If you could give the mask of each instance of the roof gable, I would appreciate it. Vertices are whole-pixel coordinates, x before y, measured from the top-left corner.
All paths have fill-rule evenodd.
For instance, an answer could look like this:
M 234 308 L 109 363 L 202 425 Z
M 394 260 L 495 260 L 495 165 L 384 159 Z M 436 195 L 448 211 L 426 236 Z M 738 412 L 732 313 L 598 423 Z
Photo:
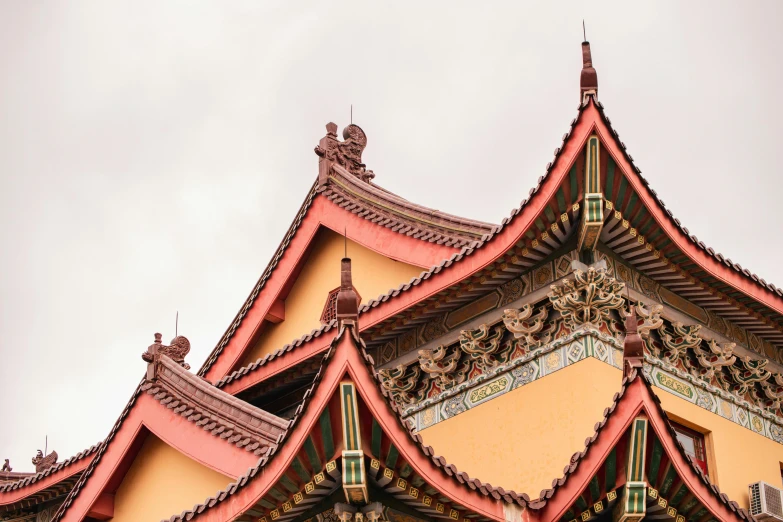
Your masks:
M 275 321 L 275 310 L 295 280 L 306 259 L 319 228 L 323 227 L 346 237 L 364 247 L 390 259 L 425 268 L 451 256 L 457 250 L 452 242 L 444 241 L 426 227 L 418 228 L 403 223 L 400 216 L 394 219 L 383 216 L 374 199 L 372 204 L 356 196 L 349 195 L 329 185 L 314 185 L 272 260 L 221 340 L 200 369 L 199 374 L 214 382 L 236 369 L 251 344 L 256 340 L 264 321 Z M 384 213 L 402 206 L 388 201 Z M 445 214 L 429 211 L 433 223 Z M 376 196 L 383 193 L 382 189 L 367 186 Z M 424 214 L 423 207 L 417 207 L 416 212 Z M 492 230 L 490 225 L 485 225 L 484 231 Z
M 723 520 L 751 520 L 750 516 L 734 502 L 729 500 L 685 454 L 658 400 L 645 377 L 631 369 L 614 401 L 606 411 L 604 419 L 597 425 L 595 434 L 587 439 L 585 450 L 574 454 L 565 469 L 563 477 L 554 481 L 552 489 L 542 491 L 538 500 L 530 503 L 538 512 L 539 520 L 569 520 L 573 518 L 591 520 L 605 509 L 615 509 L 628 516 L 643 516 L 646 511 L 652 515 L 661 510 L 674 520 L 679 512 L 688 519 L 696 515 L 698 520 L 714 519 Z M 623 502 L 636 493 L 638 502 L 630 507 Z
M 215 388 L 207 382 L 184 369 L 184 362 L 178 363 L 167 354 L 172 348 L 181 344 L 175 341 L 170 348 L 155 342 L 144 355 L 148 363 L 147 374 L 136 389 L 128 403 L 93 459 L 63 503 L 53 520 L 81 520 L 88 515 L 105 519 L 113 510 L 111 495 L 118 489 L 150 433 L 180 453 L 219 473 L 231 477 L 237 477 L 256 462 L 259 455 L 274 447 L 287 429 L 289 422 L 262 411 Z
M 332 342 L 314 382 L 297 411 L 293 427 L 279 447 L 271 450 L 246 474 L 215 497 L 172 519 L 243 520 L 253 517 L 281 520 L 303 515 L 299 503 L 316 504 L 324 498 L 345 500 L 345 492 L 339 490 L 340 486 L 351 482 L 343 476 L 353 458 L 357 469 L 363 465 L 367 480 L 359 483 L 370 489 L 368 499 L 395 502 L 395 508 L 420 510 L 433 516 L 460 520 L 467 514 L 488 520 L 504 520 L 504 511 L 512 504 L 525 506 L 525 498 L 470 478 L 438 458 L 400 419 L 397 411 L 382 391 L 372 369 L 373 363 L 351 325 L 344 327 Z M 351 399 L 357 407 L 345 409 L 339 400 L 350 389 Z M 346 411 L 353 411 L 354 422 L 346 421 Z M 312 466 L 316 462 L 324 467 L 318 473 Z M 319 484 L 328 484 L 320 493 Z M 315 471 L 310 482 L 304 481 Z
M 339 273 L 336 269 L 345 252 L 349 252 L 354 261 L 354 278 L 357 290 L 363 295 L 370 297 L 381 295 L 402 281 L 406 281 L 422 272 L 420 267 L 390 259 L 324 227 L 320 227 L 311 241 L 307 257 L 286 285 L 290 287 L 278 300 L 279 304 L 278 322 L 264 321 L 257 338 L 243 356 L 241 364 L 245 365 L 278 349 L 293 339 L 322 326 L 322 315 L 328 296 L 340 285 Z

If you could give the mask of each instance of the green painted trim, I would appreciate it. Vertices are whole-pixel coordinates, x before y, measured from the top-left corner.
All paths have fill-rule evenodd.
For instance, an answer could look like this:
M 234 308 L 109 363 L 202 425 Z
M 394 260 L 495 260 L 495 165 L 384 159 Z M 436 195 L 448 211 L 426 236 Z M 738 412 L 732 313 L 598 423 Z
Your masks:
M 600 489 L 599 480 L 596 474 L 591 480 L 588 487 L 591 495 L 592 502 L 597 502 L 600 496 Z
M 605 489 L 608 491 L 615 489 L 616 484 L 617 470 L 616 462 L 617 460 L 616 448 L 613 448 L 608 456 L 604 465 L 605 467 Z
M 397 448 L 391 443 L 385 462 L 385 467 L 395 469 L 399 454 Z
M 277 500 L 281 502 L 284 502 L 288 500 L 288 495 L 286 495 L 282 493 L 275 487 L 274 487 L 270 489 L 269 494 L 270 495 Z
M 310 473 L 305 468 L 304 464 L 297 455 L 292 462 L 292 467 L 301 480 L 305 483 L 309 482 L 311 479 Z
M 611 156 L 607 154 L 607 171 L 605 187 L 604 191 L 605 197 L 611 200 L 613 189 L 616 164 Z
M 566 205 L 565 198 L 562 186 L 557 190 L 556 197 L 559 211 L 561 214 L 567 212 L 568 208 Z
M 327 406 L 321 415 L 319 420 L 323 444 L 326 459 L 334 458 L 335 449 L 329 407 Z M 314 470 L 321 470 L 320 466 Z
M 371 446 L 372 456 L 377 459 L 381 459 L 381 453 L 382 431 L 380 426 L 375 418 L 373 418 L 372 425 L 372 439 Z
M 320 459 L 316 450 L 315 445 L 310 435 L 305 441 L 304 446 L 305 452 L 311 465 L 312 469 L 317 470 L 323 469 L 323 465 Z
M 658 489 L 658 476 L 663 455 L 663 448 L 659 439 L 655 436 L 652 452 L 649 471 L 647 475 L 649 483 Z
M 288 476 L 284 474 L 280 479 L 280 484 L 281 484 L 292 493 L 295 493 L 299 491 L 299 486 L 291 480 Z
M 259 504 L 263 507 L 267 509 L 274 509 L 278 506 L 275 504 L 264 499 L 262 499 L 257 503 Z
M 577 201 L 579 197 L 578 188 L 578 179 L 577 181 L 578 172 L 577 167 L 575 162 L 571 169 L 569 173 L 570 181 L 571 203 L 572 204 Z
M 681 482 L 679 488 L 676 492 L 671 498 L 668 504 L 676 507 L 683 499 L 689 491 L 685 484 Z
M 659 490 L 660 494 L 665 497 L 669 496 L 668 494 L 672 487 L 677 477 L 676 471 L 673 465 L 669 465 L 669 466 L 663 481 Z
M 343 444 L 346 451 L 361 450 L 361 442 L 360 438 L 358 410 L 354 384 L 349 382 L 340 383 L 341 397 L 341 404 L 343 423 Z
M 588 510 L 588 506 L 586 502 L 582 496 L 579 496 L 576 500 L 574 504 L 574 505 L 580 513 L 581 512 Z
M 629 456 L 627 471 L 628 481 L 636 482 L 640 482 L 644 480 L 644 471 L 646 456 L 647 420 L 643 418 L 636 418 L 632 424 Z

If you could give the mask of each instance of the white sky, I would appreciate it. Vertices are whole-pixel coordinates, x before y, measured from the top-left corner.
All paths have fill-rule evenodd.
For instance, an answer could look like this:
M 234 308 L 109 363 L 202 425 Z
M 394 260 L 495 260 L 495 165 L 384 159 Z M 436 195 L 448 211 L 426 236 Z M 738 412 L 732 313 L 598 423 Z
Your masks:
M 104 438 L 146 370 L 140 355 L 160 330 L 166 342 L 174 335 L 175 311 L 180 310 L 179 332 L 192 340 L 189 362 L 196 371 L 221 336 L 263 270 L 317 174 L 316 145 L 328 120 L 345 127 L 353 103 L 355 120 L 369 136 L 364 158 L 379 184 L 415 202 L 460 215 L 498 222 L 528 194 L 577 114 L 581 24 L 584 17 L 599 78 L 599 98 L 644 175 L 680 220 L 704 242 L 774 283 L 783 285 L 780 269 L 781 171 L 777 154 L 783 135 L 781 2 L 534 3 L 331 3 L 263 4 L 259 2 L 36 2 L 20 0 L 0 3 L 0 390 L 0 458 L 10 458 L 15 471 L 32 471 L 30 460 L 49 434 L 49 446 L 64 459 Z

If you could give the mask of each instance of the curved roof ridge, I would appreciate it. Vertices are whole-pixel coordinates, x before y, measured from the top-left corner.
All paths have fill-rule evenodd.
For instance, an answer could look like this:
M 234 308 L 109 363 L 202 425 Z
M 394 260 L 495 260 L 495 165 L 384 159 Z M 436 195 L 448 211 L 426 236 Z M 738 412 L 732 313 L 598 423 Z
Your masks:
M 605 113 L 605 108 L 601 102 L 594 100 L 595 105 L 604 121 L 618 143 L 626 159 L 639 177 L 645 187 L 648 189 L 655 200 L 665 211 L 667 215 L 680 231 L 695 245 L 726 266 L 732 268 L 737 272 L 747 277 L 760 286 L 783 297 L 783 289 L 776 287 L 776 285 L 769 283 L 759 276 L 738 264 L 733 262 L 722 254 L 707 246 L 693 234 L 677 219 L 652 187 L 647 179 L 642 175 L 641 171 L 634 161 L 632 156 L 628 152 L 625 143 L 621 141 L 619 134 L 613 127 L 609 118 Z
M 74 463 L 96 452 L 103 442 L 99 442 L 56 464 L 40 472 L 28 474 L 27 476 L 15 481 L 5 483 L 0 486 L 0 493 L 11 491 L 33 484 L 44 478 L 49 476 Z
M 154 380 L 147 380 L 141 388 L 166 407 L 223 439 L 258 455 L 262 454 L 270 445 L 275 445 L 290 426 L 290 421 L 276 416 L 237 398 L 221 390 L 207 381 L 191 373 L 167 356 L 160 357 L 161 370 L 156 372 Z
M 351 174 L 338 164 L 333 167 L 335 172 L 340 174 L 340 181 L 350 184 L 351 187 L 374 196 L 381 198 L 388 202 L 407 210 L 424 214 L 433 217 L 438 217 L 456 224 L 483 230 L 485 234 L 490 231 L 497 225 L 490 223 L 463 217 L 447 213 L 422 205 L 414 203 L 374 183 L 364 182 Z
M 232 444 L 258 455 L 273 451 L 285 436 L 292 423 L 255 407 L 220 390 L 201 377 L 190 372 L 166 355 L 160 354 L 148 364 L 148 372 L 138 385 L 104 441 L 95 447 L 98 451 L 52 518 L 52 522 L 61 520 L 100 462 L 103 455 L 135 405 L 141 394 L 145 392 L 162 405 L 191 423 Z M 154 368 L 151 374 L 149 366 L 160 364 L 161 369 Z

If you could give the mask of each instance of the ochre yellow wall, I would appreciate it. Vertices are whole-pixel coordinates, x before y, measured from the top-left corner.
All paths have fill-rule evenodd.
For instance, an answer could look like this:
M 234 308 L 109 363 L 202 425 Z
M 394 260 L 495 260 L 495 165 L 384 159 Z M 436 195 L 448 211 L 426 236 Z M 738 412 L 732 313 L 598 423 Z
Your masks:
M 340 285 L 340 262 L 344 255 L 344 240 L 342 236 L 328 229 L 322 228 L 316 235 L 310 255 L 297 280 L 285 301 L 285 320 L 277 324 L 266 323 L 257 344 L 247 355 L 242 364 L 248 364 L 321 326 L 320 319 L 328 293 Z M 348 240 L 348 254 L 352 261 L 353 284 L 365 302 L 375 298 L 419 275 L 424 269 L 390 259 Z
M 620 370 L 594 359 L 588 358 L 424 430 L 420 433 L 426 443 L 460 470 L 489 483 L 537 497 L 541 490 L 551 487 L 552 480 L 560 477 L 572 454 L 583 449 L 585 439 L 594 433 L 594 425 L 602 419 L 604 409 L 610 405 L 621 384 Z M 783 460 L 783 446 L 654 386 L 666 411 L 705 432 L 712 452 L 711 475 L 722 491 L 744 507 L 748 507 L 747 485 L 761 479 L 781 487 L 780 464 Z
M 683 421 L 699 431 L 707 433 L 707 445 L 712 457 L 712 462 L 708 461 L 708 467 L 714 462 L 710 470 L 710 477 L 729 498 L 738 502 L 744 508 L 748 509 L 748 484 L 762 480 L 776 487 L 783 487 L 781 480 L 781 464 L 783 460 L 783 445 L 755 433 L 714 413 L 710 412 L 655 386 L 653 389 L 661 400 L 662 405 L 673 420 Z
M 584 439 L 594 433 L 593 426 L 603 417 L 603 410 L 611 403 L 613 395 L 618 391 L 621 381 L 618 370 L 593 358 L 588 358 L 519 388 L 422 431 L 424 442 L 432 446 L 436 453 L 472 477 L 536 498 L 541 490 L 550 487 L 553 478 L 562 477 L 562 471 L 573 453 L 584 448 Z
M 150 433 L 116 493 L 113 522 L 158 522 L 202 502 L 231 483 L 233 479 L 210 469 L 182 454 Z

